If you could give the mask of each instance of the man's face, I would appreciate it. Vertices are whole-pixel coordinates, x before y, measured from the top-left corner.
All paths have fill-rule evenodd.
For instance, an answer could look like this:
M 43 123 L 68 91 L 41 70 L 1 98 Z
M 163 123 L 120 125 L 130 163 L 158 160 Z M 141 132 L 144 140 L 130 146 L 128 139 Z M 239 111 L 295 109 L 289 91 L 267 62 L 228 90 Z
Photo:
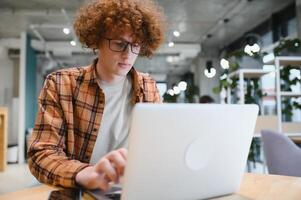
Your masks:
M 106 37 L 101 40 L 99 47 L 99 58 L 98 62 L 100 62 L 101 71 L 105 71 L 108 74 L 115 76 L 126 76 L 132 67 L 138 55 L 140 48 L 139 44 L 132 43 L 132 39 L 131 34 L 127 33 L 116 37 Z

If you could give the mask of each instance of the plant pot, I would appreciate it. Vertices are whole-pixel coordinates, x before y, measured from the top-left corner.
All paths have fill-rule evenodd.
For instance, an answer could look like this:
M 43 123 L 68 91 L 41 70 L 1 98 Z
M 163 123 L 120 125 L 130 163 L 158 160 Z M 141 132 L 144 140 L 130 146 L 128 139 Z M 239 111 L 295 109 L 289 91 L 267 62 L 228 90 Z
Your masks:
M 18 161 L 18 145 L 16 144 L 12 145 L 8 145 L 7 153 L 6 157 L 7 155 L 7 162 L 8 164 L 17 163 Z
M 280 51 L 278 56 L 301 56 L 301 49 L 299 48 L 298 50 L 294 51 L 289 51 L 286 49 L 284 49 Z
M 261 60 L 253 58 L 254 57 L 248 56 L 243 56 L 242 58 L 238 58 L 238 59 L 234 57 L 232 57 L 228 60 L 232 63 L 234 63 L 236 62 L 239 66 L 238 70 L 239 69 L 262 69 L 263 67 L 263 62 Z

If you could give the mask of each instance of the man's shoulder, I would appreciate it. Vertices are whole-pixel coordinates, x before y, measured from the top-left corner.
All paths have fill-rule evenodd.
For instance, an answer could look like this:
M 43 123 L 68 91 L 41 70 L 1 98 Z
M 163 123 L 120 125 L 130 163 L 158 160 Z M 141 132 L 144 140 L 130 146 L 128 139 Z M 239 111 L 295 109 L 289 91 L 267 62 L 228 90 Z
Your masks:
M 156 82 L 151 76 L 149 73 L 145 73 L 137 71 L 136 70 L 138 77 L 138 81 L 142 83 L 154 83 Z
M 138 78 L 138 82 L 139 86 L 143 91 L 143 98 L 139 100 L 142 102 L 150 102 L 157 103 L 162 102 L 160 98 L 159 92 L 156 85 L 156 81 L 152 78 L 150 74 L 146 73 L 138 72 L 136 71 Z
M 58 80 L 56 79 L 65 80 L 70 80 L 74 79 L 75 80 L 81 77 L 85 76 L 86 73 L 91 71 L 91 66 L 81 66 L 77 67 L 69 67 L 57 70 L 47 75 L 47 79 Z

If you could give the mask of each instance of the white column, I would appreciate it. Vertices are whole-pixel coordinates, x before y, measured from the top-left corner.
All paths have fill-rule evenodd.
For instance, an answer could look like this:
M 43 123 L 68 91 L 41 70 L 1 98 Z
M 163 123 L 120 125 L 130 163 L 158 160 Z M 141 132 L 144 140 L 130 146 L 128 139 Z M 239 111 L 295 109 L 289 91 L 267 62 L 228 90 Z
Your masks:
M 282 118 L 281 101 L 281 95 L 280 78 L 280 62 L 278 58 L 276 57 L 275 61 L 276 75 L 276 102 L 277 108 L 278 124 L 278 131 L 281 132 L 282 132 Z
M 18 126 L 19 124 L 18 131 L 18 162 L 20 163 L 24 163 L 25 161 L 24 157 L 25 139 L 25 90 L 26 64 L 26 47 L 27 39 L 26 32 L 22 32 L 21 34 L 20 47 L 20 66 L 19 87 L 19 121 Z
M 244 90 L 244 78 L 243 73 L 240 69 L 239 74 L 239 81 L 240 95 L 240 102 L 238 103 L 243 104 L 245 103 Z
M 230 104 L 231 104 L 231 97 L 232 99 L 231 94 L 231 90 L 229 85 L 227 88 L 227 103 Z M 230 79 L 231 78 L 227 77 L 227 81 L 229 84 Z
M 295 1 L 296 3 L 296 12 L 297 26 L 297 30 L 298 38 L 301 38 L 301 0 L 297 0 Z

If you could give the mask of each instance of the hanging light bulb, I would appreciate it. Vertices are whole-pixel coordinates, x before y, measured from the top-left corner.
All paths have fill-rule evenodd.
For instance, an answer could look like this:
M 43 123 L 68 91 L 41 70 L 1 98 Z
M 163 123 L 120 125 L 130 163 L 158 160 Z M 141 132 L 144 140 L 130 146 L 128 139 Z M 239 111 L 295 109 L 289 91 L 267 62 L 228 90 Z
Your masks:
M 71 42 L 70 40 L 70 44 L 73 46 L 76 46 L 76 42 L 73 40 Z
M 187 88 L 187 83 L 185 81 L 181 81 L 178 85 L 178 86 L 181 91 L 185 91 Z
M 251 45 L 252 50 L 251 48 L 252 52 L 257 53 L 260 51 L 260 47 L 256 42 L 252 47 Z
M 70 29 L 68 28 L 63 28 L 63 33 L 67 35 L 70 34 Z
M 171 89 L 170 88 L 167 92 L 169 95 L 174 96 L 174 91 Z
M 209 69 L 211 70 L 205 69 L 204 72 L 205 76 L 209 78 L 213 78 L 216 74 L 216 69 L 214 68 Z
M 220 62 L 221 67 L 224 69 L 229 69 L 229 61 L 223 58 L 222 58 Z
M 173 32 L 173 34 L 175 37 L 179 37 L 180 36 L 180 32 L 176 30 Z
M 169 47 L 173 47 L 174 46 L 174 42 L 169 42 L 168 45 Z
M 244 49 L 244 52 L 251 56 L 253 56 L 253 54 L 251 46 L 248 44 L 247 44 Z
M 173 89 L 175 95 L 180 94 L 181 91 L 179 87 L 178 86 L 174 86 Z
M 209 78 L 213 78 L 216 74 L 216 70 L 212 65 L 212 61 L 207 61 L 206 64 L 206 69 L 204 71 L 205 76 Z

